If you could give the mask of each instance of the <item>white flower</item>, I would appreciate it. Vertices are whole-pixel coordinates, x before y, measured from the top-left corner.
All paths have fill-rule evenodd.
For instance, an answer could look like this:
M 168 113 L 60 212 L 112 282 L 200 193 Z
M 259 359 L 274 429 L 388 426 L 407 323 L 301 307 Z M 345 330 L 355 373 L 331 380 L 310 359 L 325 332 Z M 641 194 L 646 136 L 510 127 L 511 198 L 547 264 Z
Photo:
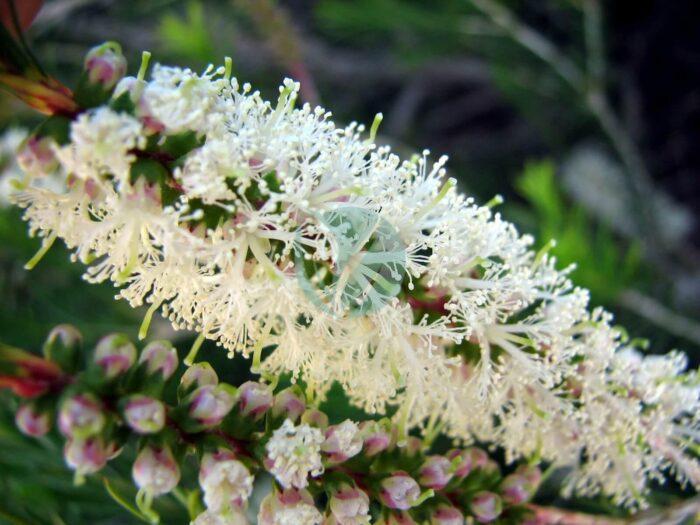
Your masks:
M 320 453 L 321 446 L 324 441 L 323 432 L 304 423 L 296 427 L 288 418 L 280 427 L 273 432 L 272 436 L 266 445 L 267 459 L 270 465 L 269 470 L 283 487 L 305 488 L 308 484 L 308 476 L 314 477 L 322 474 L 324 470 Z
M 212 458 L 203 460 L 203 468 L 200 472 L 199 482 L 204 494 L 204 500 L 208 509 L 215 512 L 222 511 L 232 506 L 243 507 L 252 492 L 254 478 L 242 462 L 234 459 L 217 460 Z M 205 470 L 204 465 L 208 465 Z
M 4 132 L 0 138 L 0 205 L 5 206 L 10 203 L 10 196 L 16 192 L 15 183 L 12 181 L 19 181 L 24 178 L 24 174 L 17 162 L 17 154 L 23 141 L 27 138 L 27 131 L 17 128 L 10 128 Z
M 67 172 L 83 180 L 91 179 L 98 181 L 110 174 L 121 184 L 127 183 L 131 164 L 135 158 L 131 150 L 144 148 L 146 140 L 140 122 L 126 113 L 118 113 L 106 107 L 102 107 L 82 114 L 71 125 L 71 144 L 56 149 L 56 154 Z
M 204 512 L 200 513 L 195 520 L 191 522 L 191 525 L 248 525 L 249 522 L 244 512 L 239 509 L 230 509 L 223 512 L 214 512 L 208 509 Z

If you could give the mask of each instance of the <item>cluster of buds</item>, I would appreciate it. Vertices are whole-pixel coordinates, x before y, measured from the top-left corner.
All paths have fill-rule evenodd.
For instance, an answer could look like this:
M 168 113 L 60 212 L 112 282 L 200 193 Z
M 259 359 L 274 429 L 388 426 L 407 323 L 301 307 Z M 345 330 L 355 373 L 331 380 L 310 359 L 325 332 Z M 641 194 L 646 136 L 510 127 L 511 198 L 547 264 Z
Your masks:
M 197 457 L 201 513 L 193 520 L 195 525 L 245 524 L 255 474 L 266 472 L 274 478 L 273 488 L 259 507 L 258 522 L 263 525 L 294 523 L 305 525 L 361 525 L 372 523 L 458 525 L 469 516 L 482 523 L 527 512 L 525 504 L 531 499 L 539 483 L 539 469 L 525 465 L 506 477 L 481 448 L 453 449 L 441 454 L 429 453 L 429 447 L 413 436 L 401 435 L 400 427 L 389 419 L 330 423 L 328 415 L 308 403 L 300 385 L 284 387 L 250 380 L 237 387 L 221 382 L 209 363 L 197 363 L 179 372 L 178 352 L 166 341 L 151 342 L 140 353 L 127 337 L 116 333 L 99 340 L 85 364 L 79 347 L 82 339 L 75 329 L 63 325 L 52 331 L 44 347 L 44 359 L 16 349 L 2 353 L 3 363 L 13 363 L 15 375 L 0 377 L 24 400 L 15 414 L 19 431 L 34 438 L 49 435 L 53 420 L 65 441 L 64 458 L 78 479 L 98 472 L 126 447 L 137 447 L 131 475 L 138 490 L 135 507 L 152 523 L 158 519 L 151 505 L 155 498 L 171 492 L 180 485 L 193 454 Z

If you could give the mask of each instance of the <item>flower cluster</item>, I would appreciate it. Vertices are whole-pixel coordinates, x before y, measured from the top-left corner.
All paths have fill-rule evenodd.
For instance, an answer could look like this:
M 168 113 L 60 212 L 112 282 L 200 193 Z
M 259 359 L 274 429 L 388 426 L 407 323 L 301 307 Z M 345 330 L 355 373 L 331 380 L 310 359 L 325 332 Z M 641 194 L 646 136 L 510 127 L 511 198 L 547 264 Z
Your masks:
M 147 80 L 145 62 L 137 77 L 116 78 L 124 69 L 117 47 L 111 46 L 86 64 L 88 78 L 98 82 L 104 96 L 88 98 L 76 116 L 57 116 L 35 139 L 53 141 L 52 150 L 66 181 L 66 192 L 28 186 L 16 198 L 33 233 L 43 236 L 46 245 L 60 237 L 88 267 L 85 278 L 92 282 L 110 280 L 121 286 L 119 295 L 133 306 L 151 304 L 147 319 L 158 309 L 178 328 L 192 329 L 229 350 L 253 357 L 253 370 L 272 375 L 289 372 L 319 398 L 337 380 L 356 404 L 372 414 L 397 406 L 397 420 L 403 429 L 421 427 L 428 434 L 441 431 L 464 443 L 486 441 L 504 449 L 508 458 L 540 458 L 562 467 L 573 467 L 566 489 L 586 494 L 602 490 L 623 505 L 642 504 L 647 478 L 662 479 L 670 468 L 680 480 L 700 485 L 700 465 L 689 451 L 698 445 L 700 397 L 695 375 L 682 376 L 686 363 L 680 354 L 650 358 L 640 357 L 603 309 L 588 310 L 588 291 L 575 287 L 544 248 L 539 252 L 489 205 L 480 206 L 457 191 L 454 179 L 445 179 L 444 157 L 431 164 L 427 151 L 406 161 L 374 143 L 379 116 L 367 134 L 361 124 L 338 129 L 323 108 L 295 107 L 299 84 L 285 79 L 275 105 L 231 76 L 230 63 L 201 73 L 156 64 Z M 319 472 L 318 462 L 309 458 L 289 479 L 290 486 L 302 471 Z M 313 434 L 294 434 L 306 447 L 318 440 Z M 263 361 L 262 348 L 273 349 Z
M 399 428 L 387 419 L 329 424 L 329 416 L 308 402 L 299 387 L 247 382 L 237 387 L 220 382 L 209 364 L 200 363 L 181 371 L 176 350 L 165 341 L 150 342 L 140 353 L 123 335 L 105 336 L 87 356 L 90 362 L 82 366 L 81 334 L 69 326 L 59 326 L 48 336 L 43 359 L 18 349 L 0 350 L 0 369 L 15 371 L 0 378 L 0 385 L 10 385 L 22 400 L 15 417 L 19 431 L 34 438 L 49 434 L 54 421 L 65 443 L 64 456 L 67 465 L 74 470 L 78 479 L 100 471 L 127 448 L 136 447 L 137 453 L 131 471 L 137 490 L 136 509 L 146 521 L 158 522 L 152 500 L 178 489 L 194 497 L 189 504 L 194 525 L 244 525 L 256 477 L 265 472 L 275 480 L 256 513 L 260 525 L 366 525 L 370 523 L 404 523 L 463 524 L 468 516 L 486 524 L 500 517 L 517 521 L 533 515 L 527 505 L 541 481 L 537 466 L 522 465 L 506 477 L 481 448 L 453 449 L 440 454 L 416 437 L 403 437 Z M 177 394 L 169 385 L 178 381 Z

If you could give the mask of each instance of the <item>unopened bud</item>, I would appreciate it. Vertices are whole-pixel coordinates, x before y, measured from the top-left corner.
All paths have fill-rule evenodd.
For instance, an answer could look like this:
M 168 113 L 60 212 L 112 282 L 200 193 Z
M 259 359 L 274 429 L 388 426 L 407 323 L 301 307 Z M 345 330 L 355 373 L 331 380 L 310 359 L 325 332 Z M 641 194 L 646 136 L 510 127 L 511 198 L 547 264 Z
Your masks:
M 55 156 L 53 148 L 54 142 L 52 138 L 46 137 L 30 136 L 17 153 L 17 162 L 24 172 L 36 177 L 44 176 L 53 172 L 58 166 L 58 162 Z
M 16 413 L 15 418 L 16 425 L 23 434 L 32 437 L 41 437 L 48 433 L 51 427 L 51 420 L 49 412 L 43 411 L 39 411 L 35 405 L 31 404 L 25 404 L 20 406 Z
M 261 503 L 258 515 L 258 525 L 305 524 L 320 524 L 323 518 L 321 514 L 315 506 L 313 498 L 307 490 L 286 489 L 285 491 L 271 493 L 266 496 Z
M 386 506 L 392 509 L 407 510 L 411 508 L 419 499 L 421 492 L 418 483 L 410 476 L 404 472 L 400 471 L 381 481 L 381 489 L 379 495 L 381 502 Z
M 170 492 L 178 485 L 180 478 L 180 469 L 169 447 L 166 445 L 159 447 L 149 445 L 143 448 L 139 453 L 133 465 L 132 472 L 133 479 L 138 487 L 153 496 L 158 496 Z
M 472 470 L 472 455 L 469 450 L 453 449 L 446 454 L 451 463 L 453 474 L 456 478 L 461 479 L 467 476 Z
M 471 460 L 471 464 L 473 469 L 482 469 L 487 466 L 490 459 L 487 453 L 483 450 L 479 448 L 473 447 L 465 450 L 468 453 Z
M 94 47 L 87 53 L 84 64 L 84 67 L 88 75 L 88 79 L 91 84 L 100 84 L 105 90 L 110 90 L 124 77 L 127 67 L 127 62 L 121 51 L 121 47 L 116 42 L 107 42 L 99 46 Z
M 82 336 L 76 328 L 67 324 L 63 324 L 55 327 L 50 331 L 43 345 L 43 353 L 45 358 L 56 363 L 67 372 L 71 372 L 75 370 L 80 351 L 82 344 Z
M 419 483 L 425 487 L 437 490 L 440 490 L 446 486 L 452 478 L 451 463 L 449 459 L 443 456 L 434 455 L 426 458 L 419 472 Z
M 358 454 L 362 450 L 363 440 L 358 426 L 354 421 L 347 420 L 337 425 L 333 425 L 327 428 L 325 432 L 325 440 L 321 446 L 321 450 L 330 456 L 328 458 L 331 463 L 340 463 Z
M 108 452 L 101 437 L 97 436 L 85 439 L 72 438 L 67 441 L 64 448 L 64 455 L 67 465 L 81 475 L 91 474 L 99 471 L 106 465 L 108 458 Z
M 249 381 L 239 386 L 239 405 L 240 411 L 243 416 L 258 419 L 262 417 L 273 405 L 273 395 L 270 387 L 257 382 Z
M 136 348 L 126 336 L 122 334 L 112 334 L 102 338 L 98 343 L 96 347 L 94 360 L 97 365 L 102 368 L 103 372 L 108 379 L 112 379 L 126 372 L 132 367 L 136 360 Z
M 217 385 L 219 380 L 216 373 L 209 363 L 205 362 L 200 362 L 192 365 L 185 370 L 180 380 L 180 384 L 178 388 L 178 397 L 183 398 L 198 388 L 203 386 L 212 385 Z
M 293 423 L 297 421 L 306 408 L 306 405 L 303 396 L 299 390 L 291 386 L 275 395 L 272 410 L 272 415 L 275 417 L 282 417 L 286 419 L 290 419 Z
M 470 503 L 470 509 L 476 520 L 482 523 L 488 523 L 495 520 L 502 513 L 502 502 L 500 497 L 492 492 L 482 491 L 474 495 Z
M 125 401 L 123 411 L 125 420 L 128 424 L 136 433 L 143 434 L 149 434 L 156 433 L 163 429 L 165 423 L 166 413 L 164 404 L 159 400 L 143 395 L 132 395 Z
M 452 506 L 444 504 L 440 504 L 433 512 L 430 519 L 430 525 L 464 525 L 464 518 L 461 512 L 456 508 Z
M 301 422 L 317 428 L 324 429 L 328 426 L 329 423 L 328 416 L 324 413 L 316 409 L 308 409 L 303 413 L 301 418 Z
M 139 363 L 146 363 L 146 370 L 149 375 L 153 375 L 157 373 L 161 374 L 164 380 L 170 378 L 177 368 L 178 364 L 178 357 L 177 352 L 173 347 L 171 343 L 167 341 L 155 341 L 148 344 L 143 350 L 139 359 Z
M 87 394 L 78 394 L 64 400 L 60 407 L 58 417 L 58 425 L 59 429 L 63 435 L 69 438 L 79 438 L 83 439 L 97 434 L 105 427 L 106 419 L 101 402 L 92 395 Z
M 364 454 L 369 457 L 376 455 L 387 449 L 391 443 L 391 436 L 389 432 L 381 423 L 373 421 L 365 421 L 360 424 L 360 429 L 364 439 Z
M 330 510 L 338 525 L 363 525 L 369 523 L 369 497 L 365 492 L 356 487 L 346 484 L 342 484 L 339 489 L 331 494 L 329 505 Z
M 542 473 L 539 467 L 536 466 L 522 465 L 516 469 L 516 473 L 525 476 L 525 477 L 531 485 L 534 491 L 539 487 L 542 480 Z
M 232 409 L 235 402 L 235 398 L 226 386 L 222 384 L 220 385 L 206 385 L 199 388 L 191 395 L 189 407 L 189 416 L 204 428 L 210 428 L 219 424 Z
M 505 477 L 502 482 L 500 488 L 501 495 L 504 501 L 505 502 L 512 505 L 519 505 L 528 501 L 533 494 L 534 490 L 532 485 L 524 475 L 515 473 Z

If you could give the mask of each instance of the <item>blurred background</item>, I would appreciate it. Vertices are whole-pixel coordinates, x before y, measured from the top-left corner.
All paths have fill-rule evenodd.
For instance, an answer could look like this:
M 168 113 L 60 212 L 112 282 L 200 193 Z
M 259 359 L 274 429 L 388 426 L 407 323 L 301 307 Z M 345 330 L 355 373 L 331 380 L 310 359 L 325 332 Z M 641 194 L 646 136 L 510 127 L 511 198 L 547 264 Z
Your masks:
M 694 367 L 700 362 L 700 180 L 700 42 L 695 0 L 207 0 L 48 0 L 26 35 L 45 68 L 69 86 L 75 84 L 87 49 L 108 39 L 120 42 L 135 75 L 142 49 L 150 50 L 155 60 L 200 70 L 231 55 L 235 74 L 272 98 L 285 75 L 301 81 L 303 100 L 331 109 L 337 123 L 370 122 L 378 111 L 385 114 L 379 138 L 405 156 L 424 148 L 450 156 L 449 174 L 458 179 L 463 190 L 484 204 L 498 193 L 506 199 L 499 212 L 536 238 L 538 246 L 556 238 L 555 253 L 563 266 L 576 262 L 573 281 L 591 290 L 593 303 L 609 309 L 647 351 L 657 353 L 676 348 L 686 351 Z M 113 300 L 114 288 L 83 283 L 79 266 L 70 264 L 66 250 L 56 246 L 35 270 L 28 274 L 22 266 L 38 247 L 38 241 L 29 238 L 16 210 L 0 205 L 0 338 L 5 342 L 37 349 L 50 327 L 60 322 L 73 323 L 82 329 L 89 343 L 106 330 L 135 334 L 143 314 Z M 117 516 L 99 481 L 74 489 L 53 443 L 28 444 L 18 437 L 7 413 L 0 416 L 0 491 L 0 523 L 132 523 L 127 512 Z M 0 130 L 31 127 L 40 121 L 18 101 L 0 92 Z M 616 513 L 605 501 L 561 502 L 545 491 L 542 502 Z M 658 502 L 673 498 L 674 488 L 659 490 Z M 13 162 L 0 145 L 0 168 Z M 171 336 L 163 323 L 156 330 Z M 238 365 L 221 363 L 235 373 Z

